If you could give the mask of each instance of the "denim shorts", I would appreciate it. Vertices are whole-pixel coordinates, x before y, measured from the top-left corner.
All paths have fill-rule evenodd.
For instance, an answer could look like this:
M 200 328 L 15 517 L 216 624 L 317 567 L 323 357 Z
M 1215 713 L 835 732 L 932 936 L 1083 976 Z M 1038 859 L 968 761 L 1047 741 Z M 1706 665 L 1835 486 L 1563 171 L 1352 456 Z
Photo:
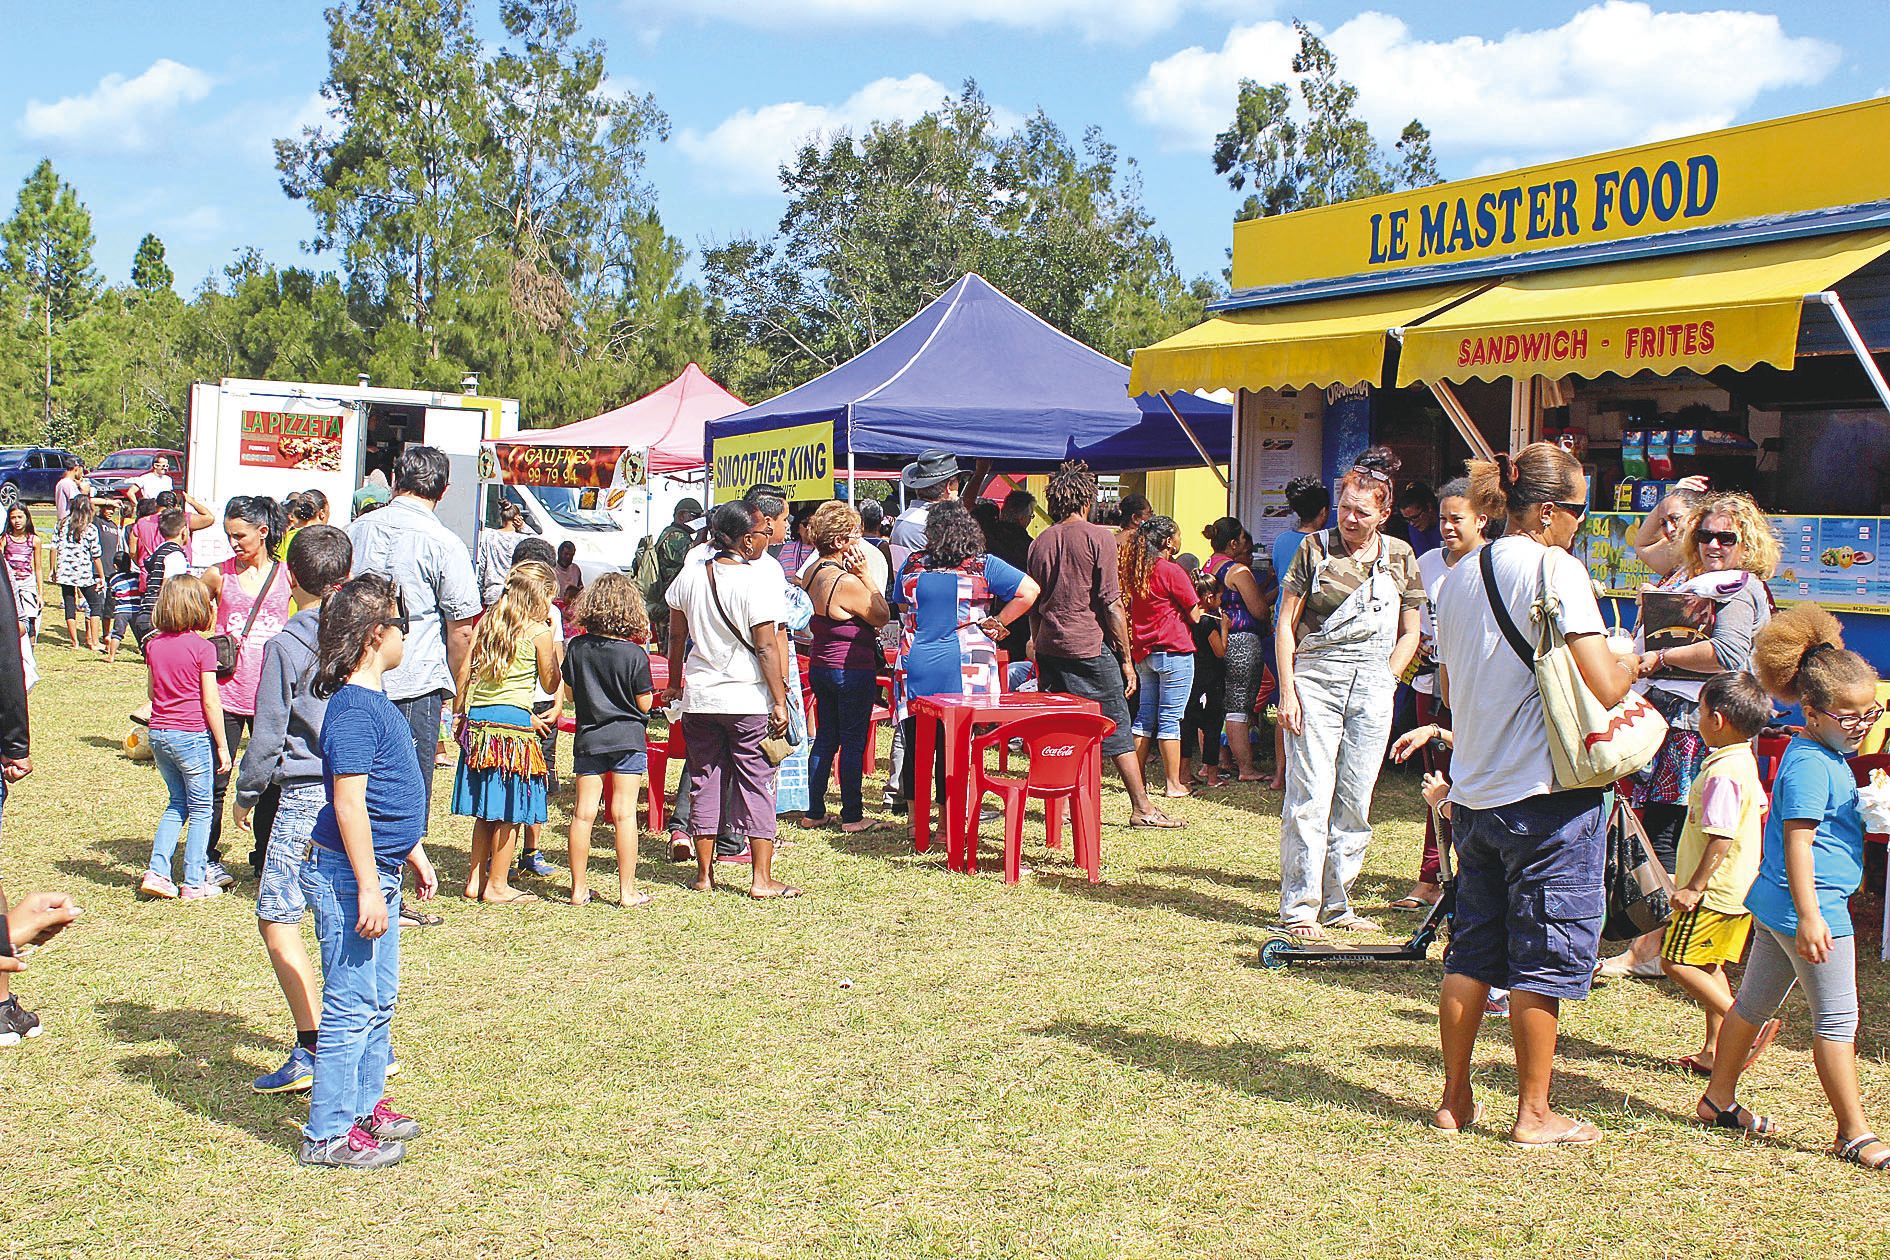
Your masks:
M 1454 806 L 1451 821 L 1458 863 L 1451 937 L 1444 970 L 1488 984 L 1553 998 L 1583 998 L 1589 992 L 1604 916 L 1605 813 L 1599 789 L 1548 793 L 1487 810 Z
M 573 774 L 579 777 L 614 774 L 631 775 L 644 775 L 647 771 L 647 752 L 643 748 L 598 754 L 573 754 Z
M 1040 655 L 1038 659 L 1039 687 L 1042 692 L 1071 694 L 1097 702 L 1103 715 L 1116 724 L 1102 742 L 1104 755 L 1112 758 L 1134 750 L 1128 701 L 1119 659 L 1111 653 L 1105 652 L 1095 657 L 1079 659 Z
M 1175 740 L 1180 739 L 1182 722 L 1192 690 L 1195 659 L 1191 652 L 1153 651 L 1137 665 L 1138 681 L 1136 717 L 1131 727 L 1136 737 Z
M 301 868 L 317 818 L 327 799 L 321 781 L 284 784 L 270 833 L 257 895 L 256 910 L 258 919 L 266 922 L 295 924 L 302 921 L 307 904 L 301 881 Z

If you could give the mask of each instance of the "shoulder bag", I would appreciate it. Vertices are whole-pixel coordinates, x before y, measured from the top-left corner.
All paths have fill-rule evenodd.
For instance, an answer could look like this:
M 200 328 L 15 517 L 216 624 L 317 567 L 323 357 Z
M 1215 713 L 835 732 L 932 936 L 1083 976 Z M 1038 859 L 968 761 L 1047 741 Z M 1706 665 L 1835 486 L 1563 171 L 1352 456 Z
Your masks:
M 1601 788 L 1643 769 L 1656 755 L 1667 733 L 1666 721 L 1642 696 L 1631 692 L 1619 705 L 1605 706 L 1586 685 L 1563 635 L 1559 602 L 1554 598 L 1549 581 L 1550 556 L 1544 552 L 1540 591 L 1530 613 L 1537 625 L 1538 641 L 1533 651 L 1511 618 L 1496 588 L 1491 543 L 1479 548 L 1479 564 L 1489 604 L 1506 640 L 1534 675 L 1543 706 L 1556 782 L 1560 790 Z
M 263 583 L 253 601 L 240 635 L 234 637 L 226 633 L 209 636 L 207 640 L 215 651 L 217 675 L 220 681 L 225 681 L 234 675 L 240 658 L 241 647 L 246 641 L 260 611 L 261 604 L 267 598 L 280 567 L 281 561 L 273 561 Z M 234 580 L 234 575 L 230 575 L 229 580 Z
M 1676 883 L 1656 857 L 1642 825 L 1631 807 L 1617 797 L 1607 828 L 1604 885 L 1606 897 L 1606 911 L 1602 934 L 1608 940 L 1631 940 L 1663 928 L 1673 916 L 1672 897 Z
M 707 564 L 709 588 L 716 611 L 735 639 L 754 655 L 759 667 L 765 668 L 765 663 L 756 646 L 728 614 L 720 598 L 715 575 L 717 560 L 712 557 Z M 760 747 L 764 756 L 771 765 L 779 765 L 793 755 L 798 745 L 795 741 L 786 735 L 768 734 L 762 739 Z

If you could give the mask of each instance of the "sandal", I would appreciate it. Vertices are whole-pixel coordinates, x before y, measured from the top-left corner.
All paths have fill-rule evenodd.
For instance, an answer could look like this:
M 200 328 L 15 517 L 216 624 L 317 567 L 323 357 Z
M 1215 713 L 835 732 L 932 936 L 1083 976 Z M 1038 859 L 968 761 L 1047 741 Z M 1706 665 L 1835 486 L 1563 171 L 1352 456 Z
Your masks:
M 1751 1136 L 1771 1136 L 1779 1130 L 1776 1121 L 1770 1116 L 1757 1115 L 1736 1101 L 1729 1107 L 1721 1109 L 1703 1094 L 1699 1104 L 1714 1113 L 1712 1119 L 1699 1121 L 1709 1127 L 1732 1130 Z M 1890 1151 L 1885 1151 L 1885 1160 L 1890 1163 Z
M 1160 829 L 1182 829 L 1188 825 L 1186 819 L 1178 819 L 1157 811 L 1156 813 L 1131 817 L 1129 825 L 1133 827 Z
M 1326 940 L 1326 932 L 1322 926 L 1309 924 L 1283 924 L 1281 930 L 1292 937 L 1305 941 L 1317 942 Z
M 1415 896 L 1407 895 L 1388 904 L 1388 909 L 1396 911 L 1409 911 L 1428 910 L 1437 903 Z
M 1513 1136 L 1508 1140 L 1511 1146 L 1523 1149 L 1539 1150 L 1566 1147 L 1583 1147 L 1595 1145 L 1601 1141 L 1603 1136 L 1596 1126 L 1584 1121 L 1571 1121 L 1568 1127 L 1558 1134 L 1549 1138 L 1524 1141 Z
M 653 901 L 652 895 L 647 893 L 639 893 L 626 900 L 620 900 L 619 904 L 620 908 L 629 909 L 640 907 L 649 904 Z
M 1673 1060 L 1673 1065 L 1686 1070 L 1699 1077 L 1710 1078 L 1714 1069 L 1699 1062 L 1697 1054 L 1687 1054 Z
M 1846 1142 L 1834 1142 L 1832 1152 L 1835 1157 L 1872 1171 L 1883 1170 L 1890 1162 L 1890 1144 L 1883 1143 L 1874 1133 L 1866 1132 Z M 1880 1145 L 1886 1148 L 1873 1157 L 1864 1155 L 1863 1150 L 1872 1145 Z
M 1353 911 L 1327 922 L 1322 926 L 1343 931 L 1364 933 L 1383 932 L 1382 925 Z
M 1435 1116 L 1426 1123 L 1432 1130 L 1449 1135 L 1460 1135 L 1480 1125 L 1485 1117 L 1485 1106 L 1481 1100 L 1474 1100 L 1471 1115 L 1468 1121 L 1460 1125 L 1448 1126 L 1437 1123 Z
M 411 910 L 403 908 L 399 916 L 403 926 L 426 927 L 434 927 L 443 925 L 445 920 L 442 916 L 426 912 Z

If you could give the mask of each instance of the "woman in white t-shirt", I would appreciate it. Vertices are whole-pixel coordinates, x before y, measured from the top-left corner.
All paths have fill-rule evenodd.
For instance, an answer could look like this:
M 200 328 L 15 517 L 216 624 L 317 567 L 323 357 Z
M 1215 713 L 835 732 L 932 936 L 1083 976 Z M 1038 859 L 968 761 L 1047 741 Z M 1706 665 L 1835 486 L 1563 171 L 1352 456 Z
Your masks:
M 726 829 L 749 838 L 752 857 L 751 896 L 760 899 L 799 896 L 799 891 L 772 878 L 776 831 L 774 792 L 775 768 L 762 753 L 762 740 L 787 732 L 789 720 L 777 625 L 786 617 L 785 588 L 778 565 L 755 565 L 773 539 L 770 524 L 753 504 L 738 500 L 718 507 L 708 519 L 713 557 L 705 564 L 686 564 L 666 590 L 666 603 L 682 617 L 682 627 L 672 626 L 670 684 L 663 703 L 683 702 L 682 727 L 687 746 L 686 780 L 691 784 L 689 815 L 697 838 L 698 891 L 712 891 L 716 836 Z M 677 662 L 685 642 L 689 646 L 686 661 Z
M 1546 579 L 1562 608 L 1562 630 L 1583 681 L 1600 701 L 1611 706 L 1629 694 L 1633 666 L 1610 650 L 1586 568 L 1567 551 L 1586 513 L 1587 481 L 1576 458 L 1556 445 L 1537 442 L 1511 457 L 1470 462 L 1470 496 L 1487 515 L 1507 514 L 1506 534 L 1451 569 L 1438 587 L 1435 610 L 1441 696 L 1456 715 L 1450 794 L 1452 831 L 1458 862 L 1455 915 L 1440 997 L 1440 1025 L 1445 1073 L 1443 1096 L 1431 1123 L 1442 1130 L 1466 1130 L 1481 1118 L 1469 1075 L 1475 1040 L 1492 986 L 1510 989 L 1511 1028 L 1518 1068 L 1518 1110 L 1510 1140 L 1525 1146 L 1588 1145 L 1601 1139 L 1595 1126 L 1554 1112 L 1548 1098 L 1561 999 L 1587 996 L 1604 916 L 1604 816 L 1601 790 L 1557 791 L 1543 709 L 1531 666 L 1512 645 L 1496 609 L 1531 641 L 1532 611 Z

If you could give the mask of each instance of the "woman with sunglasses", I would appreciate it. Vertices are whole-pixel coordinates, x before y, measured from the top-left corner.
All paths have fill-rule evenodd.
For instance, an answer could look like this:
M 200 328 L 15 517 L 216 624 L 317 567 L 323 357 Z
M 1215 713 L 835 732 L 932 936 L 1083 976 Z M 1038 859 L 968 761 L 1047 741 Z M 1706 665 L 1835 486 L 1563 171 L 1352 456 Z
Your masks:
M 1285 732 L 1288 770 L 1281 831 L 1281 924 L 1295 937 L 1323 939 L 1327 928 L 1373 932 L 1379 925 L 1353 911 L 1348 898 L 1371 836 L 1369 811 L 1390 728 L 1397 680 L 1420 645 L 1419 612 L 1426 596 L 1412 547 L 1381 532 L 1390 515 L 1398 458 L 1385 447 L 1365 451 L 1338 483 L 1337 527 L 1307 535 L 1287 571 L 1276 634 L 1280 725 Z
M 1453 1133 L 1476 1125 L 1484 1109 L 1473 1093 L 1471 1061 L 1492 986 L 1507 988 L 1517 1070 L 1518 1111 L 1509 1138 L 1525 1147 L 1593 1144 L 1602 1136 L 1593 1125 L 1553 1111 L 1548 1098 L 1562 1001 L 1588 995 L 1605 908 L 1603 794 L 1599 789 L 1557 790 L 1544 707 L 1530 660 L 1509 645 L 1497 609 L 1526 635 L 1545 584 L 1561 608 L 1561 627 L 1584 686 L 1605 706 L 1627 696 L 1634 671 L 1609 649 L 1588 572 L 1568 551 L 1586 511 L 1587 480 L 1576 457 L 1555 444 L 1537 441 L 1516 454 L 1469 462 L 1470 496 L 1482 514 L 1506 517 L 1505 533 L 1450 569 L 1437 588 L 1435 612 L 1439 695 L 1454 713 L 1450 825 L 1458 866 L 1454 920 L 1438 1007 L 1445 1081 L 1432 1126 Z
M 276 553 L 288 526 L 283 506 L 267 496 L 239 496 L 227 502 L 223 527 L 233 555 L 203 575 L 217 603 L 213 633 L 235 641 L 237 651 L 234 672 L 218 674 L 226 745 L 232 757 L 237 757 L 240 742 L 254 724 L 264 648 L 285 627 L 291 615 L 291 577 Z M 234 881 L 222 864 L 221 842 L 224 807 L 231 777 L 227 770 L 215 776 L 208 866 L 210 880 L 226 888 Z M 265 857 L 263 843 L 274 808 L 273 798 L 264 804 L 249 859 L 252 870 L 259 874 Z
M 1666 717 L 1670 730 L 1651 766 L 1626 784 L 1627 800 L 1637 808 L 1657 857 L 1673 873 L 1690 789 L 1709 751 L 1699 733 L 1699 695 L 1706 679 L 1718 672 L 1751 668 L 1754 635 L 1771 618 L 1772 602 L 1766 583 L 1776 569 L 1781 549 L 1762 512 L 1747 494 L 1715 492 L 1699 500 L 1678 533 L 1679 581 L 1666 589 L 1685 597 L 1699 613 L 1706 636 L 1687 645 L 1640 653 L 1635 659 L 1639 678 L 1647 680 L 1646 698 Z M 1659 931 L 1637 939 L 1628 951 L 1602 963 L 1597 978 L 1661 978 Z

